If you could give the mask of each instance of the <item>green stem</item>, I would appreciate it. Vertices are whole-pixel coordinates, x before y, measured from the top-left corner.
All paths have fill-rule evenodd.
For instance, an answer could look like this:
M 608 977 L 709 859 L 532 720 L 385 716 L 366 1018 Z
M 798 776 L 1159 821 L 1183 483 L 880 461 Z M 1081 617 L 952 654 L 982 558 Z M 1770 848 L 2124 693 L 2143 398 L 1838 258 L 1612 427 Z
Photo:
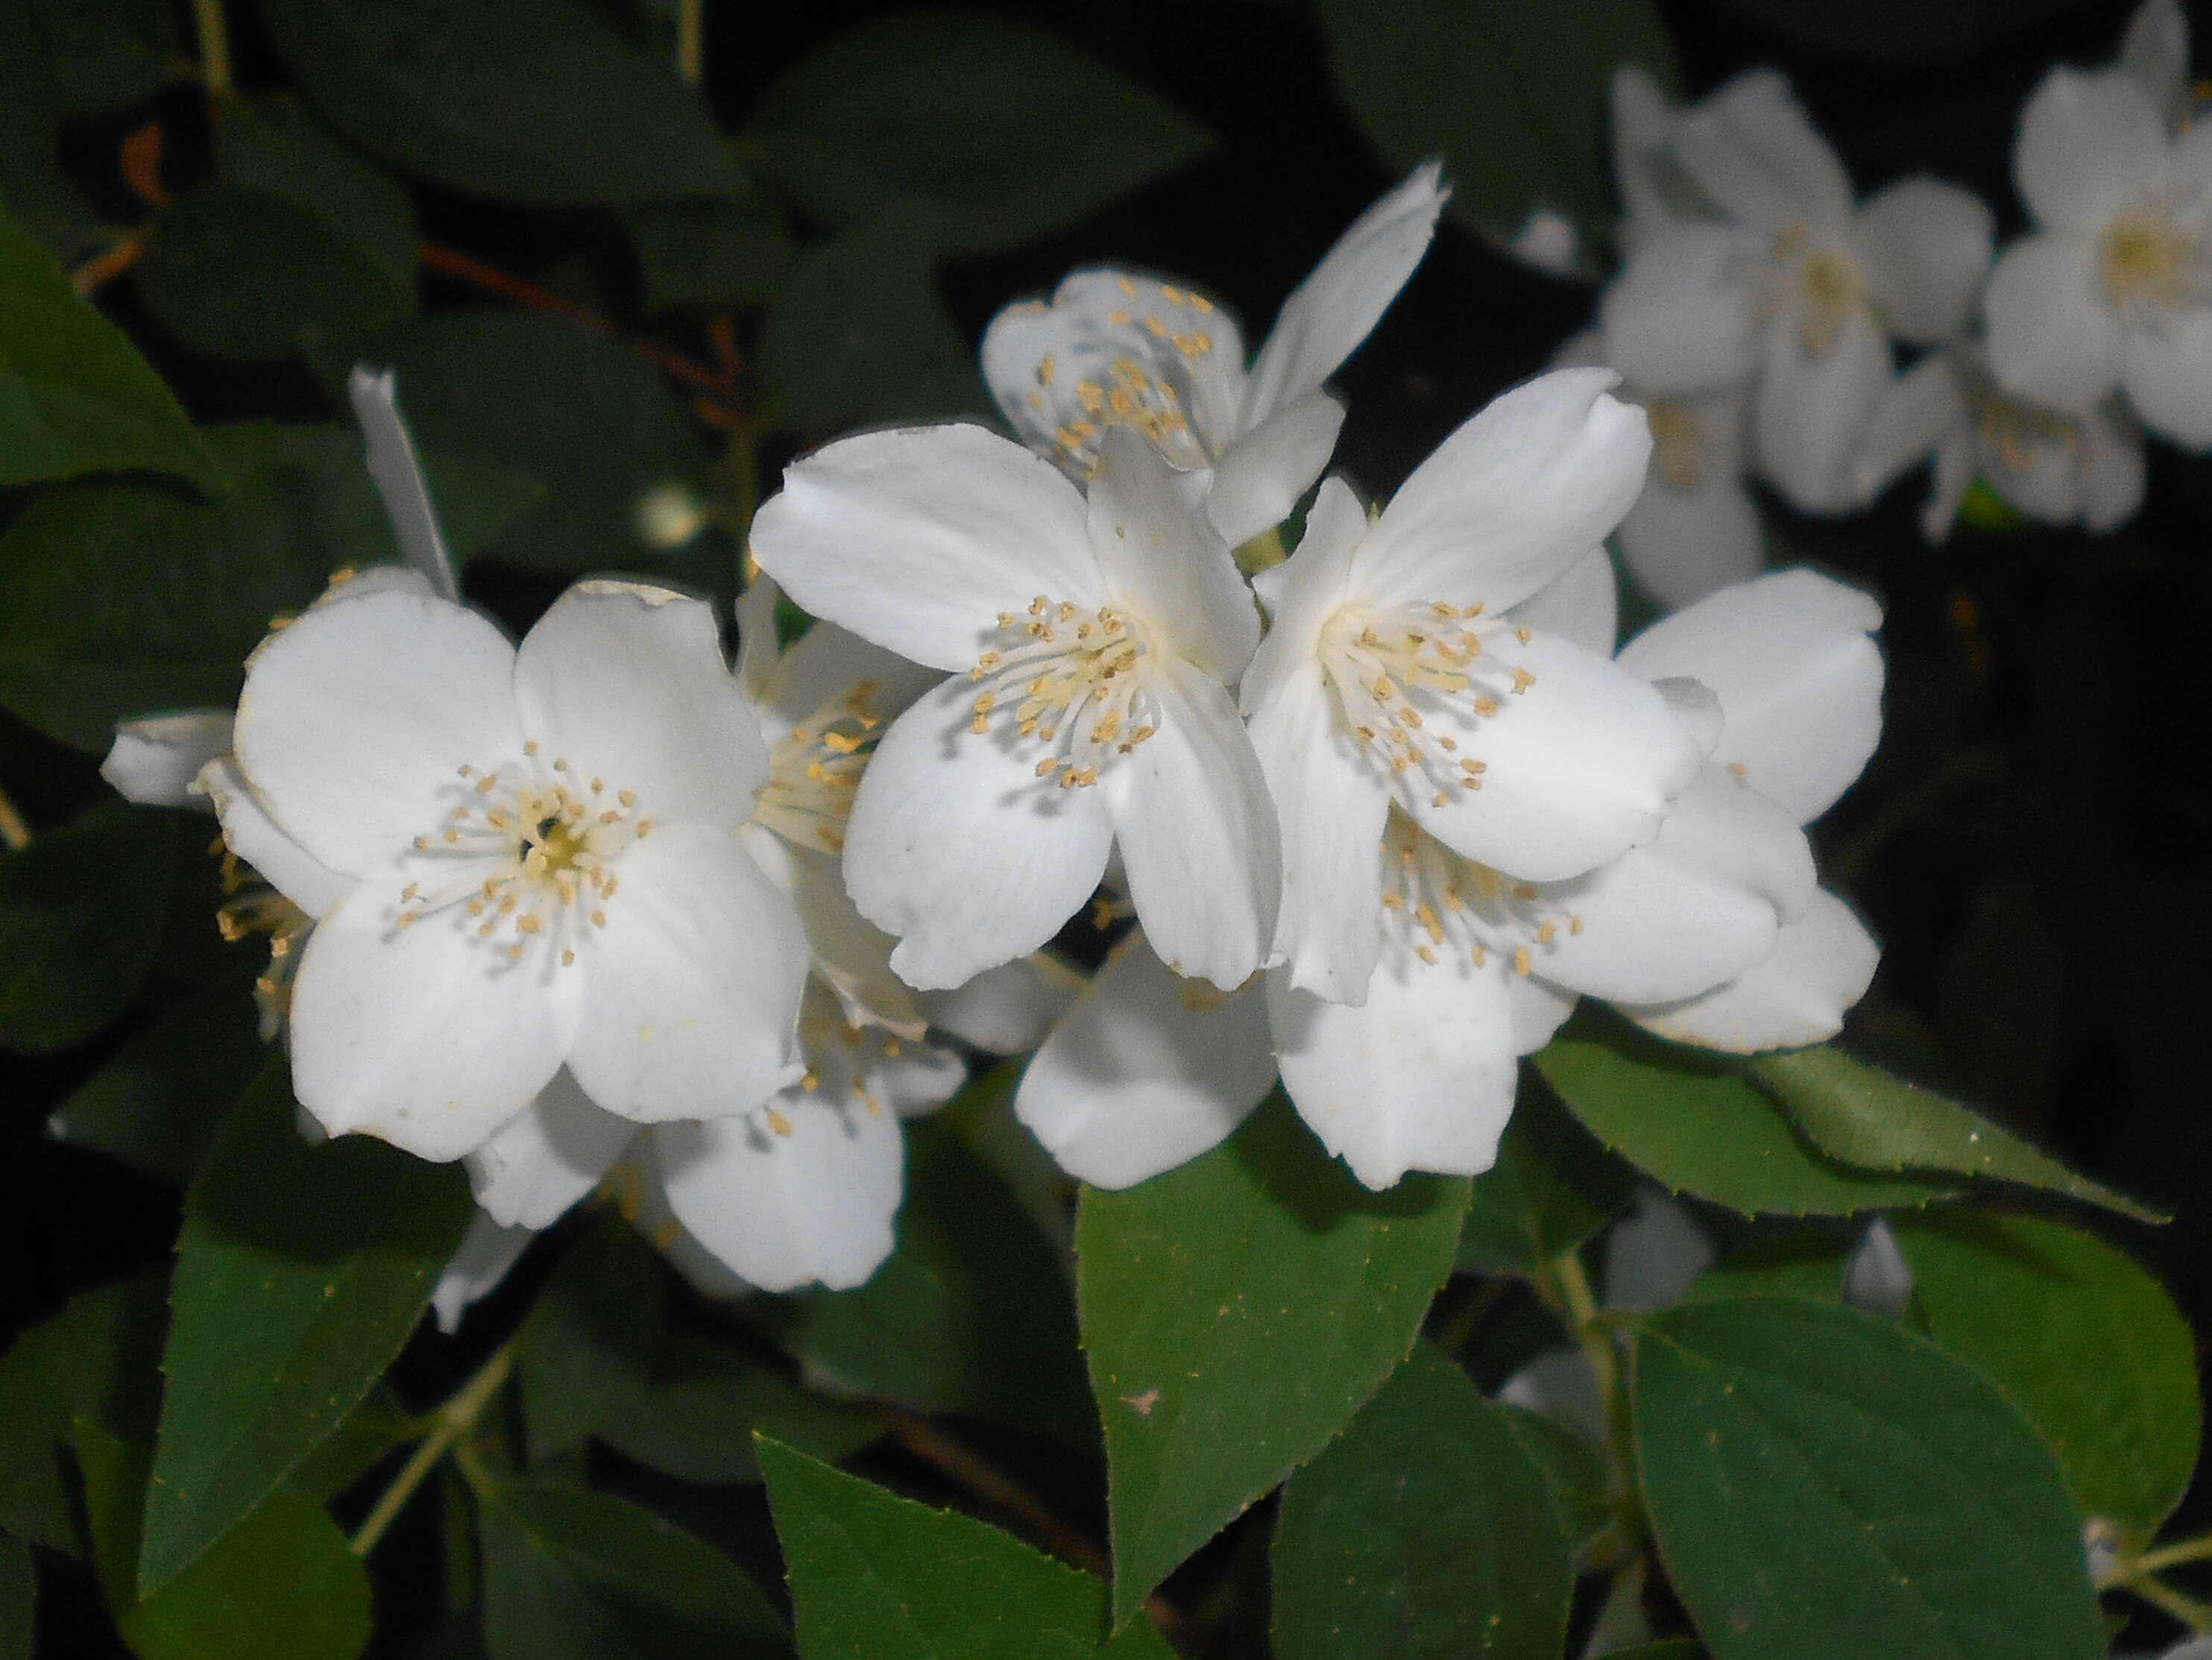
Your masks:
M 199 49 L 202 79 L 212 98 L 228 100 L 234 91 L 227 26 L 221 0 L 192 0 L 192 12 Z
M 697 87 L 703 78 L 704 0 L 678 0 L 677 69 L 685 83 Z
M 2129 1565 L 2136 1574 L 2154 1573 L 2172 1566 L 2212 1559 L 2212 1533 L 2182 1540 L 2144 1552 Z
M 1605 1422 L 1609 1493 L 1619 1523 L 1630 1540 L 1643 1538 L 1643 1522 L 1637 1506 L 1628 1415 L 1621 1374 L 1621 1357 L 1611 1318 L 1599 1306 L 1578 1250 L 1568 1250 L 1539 1272 L 1535 1280 L 1538 1290 L 1565 1319 L 1594 1375 Z
M 2200 1634 L 2212 1633 L 2212 1606 L 2186 1595 L 2146 1573 L 2124 1579 L 2118 1588 L 2126 1590 Z
M 1238 546 L 1233 552 L 1239 571 L 1249 577 L 1283 563 L 1288 556 L 1281 538 L 1280 531 L 1279 527 L 1261 532 Z
M 27 845 L 33 836 L 27 821 L 3 790 L 0 790 L 0 843 L 3 843 L 9 851 L 20 851 Z
M 368 1556 L 420 1486 L 450 1451 L 473 1487 L 478 1483 L 470 1471 L 475 1461 L 469 1449 L 459 1444 L 497 1395 L 512 1370 L 515 1356 L 514 1341 L 501 1346 L 467 1382 L 432 1414 L 431 1428 L 378 1500 L 349 1543 L 353 1554 Z

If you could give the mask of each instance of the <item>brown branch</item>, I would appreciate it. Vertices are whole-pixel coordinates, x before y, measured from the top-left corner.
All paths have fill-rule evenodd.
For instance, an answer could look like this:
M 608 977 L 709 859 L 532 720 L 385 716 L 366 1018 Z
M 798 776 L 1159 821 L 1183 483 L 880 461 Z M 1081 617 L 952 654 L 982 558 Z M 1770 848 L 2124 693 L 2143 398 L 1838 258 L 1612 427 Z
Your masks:
M 104 252 L 88 259 L 71 271 L 71 283 L 78 295 L 88 296 L 133 266 L 145 252 L 148 235 L 143 228 L 128 233 Z

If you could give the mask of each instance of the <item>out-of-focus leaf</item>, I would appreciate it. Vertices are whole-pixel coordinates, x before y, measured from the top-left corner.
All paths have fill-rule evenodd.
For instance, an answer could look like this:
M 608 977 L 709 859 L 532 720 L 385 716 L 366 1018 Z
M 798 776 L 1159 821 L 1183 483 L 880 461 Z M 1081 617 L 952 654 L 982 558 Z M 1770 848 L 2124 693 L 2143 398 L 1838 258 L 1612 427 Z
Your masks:
M 1462 1372 L 1436 1349 L 1419 1346 L 1337 1439 L 1285 1487 L 1273 1548 L 1273 1636 L 1281 1660 L 1331 1660 L 1344 1655 L 1405 1656 L 1418 1660 L 1479 1654 L 1510 1660 L 1553 1660 L 1564 1645 L 1573 1579 L 1569 1546 L 1545 1478 L 1500 1409 L 1486 1402 Z
M 167 388 L 125 337 L 76 292 L 47 250 L 13 220 L 0 215 L 0 485 L 73 477 L 90 472 L 142 470 L 173 474 L 213 489 L 223 482 L 217 465 Z
M 0 1660 L 32 1660 L 37 1599 L 37 1583 L 34 1562 L 29 1547 L 17 1538 L 0 1534 Z
M 1822 1153 L 1799 1135 L 1778 1107 L 1725 1062 L 1623 1031 L 1607 1029 L 1601 1033 L 1557 1039 L 1534 1058 L 1536 1067 L 1565 1103 L 1600 1141 L 1675 1192 L 1686 1192 L 1746 1213 L 1832 1214 L 1922 1204 L 1955 1189 L 1955 1182 L 1862 1171 Z
M 764 197 L 735 200 L 702 199 L 642 204 L 622 210 L 618 216 L 636 254 L 647 312 L 659 313 L 690 307 L 750 307 L 769 301 L 778 293 L 794 254 L 790 234 L 781 216 Z
M 780 1660 L 791 1654 L 788 1635 L 761 1592 L 732 1562 L 700 1540 L 627 1500 L 586 1490 L 503 1486 L 491 1493 L 479 1508 L 483 1551 L 483 1629 L 490 1660 Z
M 892 204 L 910 204 L 926 226 L 928 244 L 942 252 L 969 253 L 1012 247 L 1082 220 L 1111 201 L 1197 156 L 1210 142 L 1201 129 L 1150 94 L 1048 33 L 1010 21 L 930 9 L 872 21 L 837 37 L 785 74 L 765 96 L 751 123 L 769 169 L 814 216 L 840 230 L 865 225 Z
M 7 0 L 0 9 L 16 13 L 42 41 L 60 112 L 70 115 L 101 115 L 143 100 L 182 74 L 185 67 L 173 8 L 160 0 Z
M 1571 1428 L 1546 1414 L 1509 1405 L 1497 1407 L 1523 1451 L 1543 1473 L 1569 1542 L 1578 1550 L 1605 1528 L 1612 1519 L 1605 1492 L 1606 1479 L 1603 1462 L 1595 1447 Z
M 285 1486 L 318 1503 L 327 1503 L 361 1479 L 377 1461 L 416 1434 L 416 1426 L 386 1383 L 380 1382 L 356 1410 L 305 1459 Z
M 596 1431 L 599 1438 L 625 1456 L 680 1480 L 712 1484 L 757 1482 L 761 1478 L 754 1451 L 755 1431 L 833 1463 L 858 1451 L 884 1433 L 881 1421 L 861 1408 L 811 1396 L 793 1382 L 713 1340 L 681 1333 L 672 1335 L 657 1370 L 642 1394 L 608 1415 Z
M 659 1260 L 620 1216 L 609 1212 L 569 1252 L 540 1294 L 520 1334 L 520 1373 L 531 1459 L 537 1463 L 572 1449 L 644 1392 L 663 1343 L 664 1284 Z
M 760 348 L 762 367 L 790 425 L 817 434 L 857 423 L 987 413 L 992 407 L 969 347 L 945 307 L 931 270 L 926 222 L 910 210 L 888 212 L 807 252 L 793 266 L 765 322 Z
M 1942 1211 L 1895 1220 L 1897 1241 L 1913 1272 L 1916 1297 L 1933 1339 L 1980 1368 L 2027 1416 L 2051 1447 L 2084 1515 L 2109 1518 L 2148 1535 L 2171 1513 L 2190 1484 L 2201 1444 L 2203 1414 L 2194 1344 L 2189 1328 L 2161 1286 L 2125 1255 L 2085 1232 L 2040 1218 Z
M 1561 216 L 1577 232 L 1576 266 L 1593 275 L 1601 268 L 1612 211 L 1607 88 L 1616 65 L 1638 63 L 1668 85 L 1674 81 L 1674 52 L 1650 0 L 1322 0 L 1332 68 L 1346 101 L 1385 161 L 1399 170 L 1440 155 L 1455 190 L 1450 210 L 1497 241 L 1510 240 L 1540 210 Z
M 1727 1256 L 1701 1273 L 1685 1295 L 1686 1300 L 1704 1301 L 1757 1294 L 1791 1295 L 1837 1303 L 1843 1300 L 1844 1279 L 1853 1246 L 1849 1235 L 1824 1231 L 1817 1232 L 1795 1232 L 1778 1238 L 1759 1240 Z
M 1490 1171 L 1474 1179 L 1470 1204 L 1458 1246 L 1457 1267 L 1477 1273 L 1528 1273 L 1587 1241 L 1626 1210 L 1635 1194 L 1633 1171 L 1610 1155 L 1544 1088 L 1524 1090 L 1502 1139 L 1497 1161 Z
M 1833 1157 L 1869 1171 L 1949 1172 L 2038 1188 L 2109 1209 L 2136 1220 L 2155 1223 L 2171 1219 L 2146 1206 L 2071 1171 L 2015 1135 L 1957 1103 L 1885 1073 L 1828 1045 L 1760 1056 L 1750 1063 L 1750 1074 L 1777 1099 L 1808 1140 Z
M 346 1137 L 312 1148 L 298 1134 L 286 1067 L 277 1057 L 239 1104 L 188 1195 L 172 1293 L 173 1318 L 161 1366 L 166 1386 L 139 1571 L 143 1589 L 155 1592 L 246 1517 L 358 1407 L 408 1336 L 473 1211 L 465 1178 L 457 1166 L 428 1164 L 368 1138 Z
M 1107 1596 L 1104 1585 L 974 1518 L 910 1502 L 763 1437 L 758 1451 L 792 1586 L 800 1649 L 805 1657 L 863 1656 L 876 1660 L 1086 1660 L 1101 1654 L 1119 1660 L 1165 1660 L 1172 1652 L 1149 1623 L 1139 1620 L 1117 1640 L 1107 1642 Z
M 404 185 L 326 132 L 294 98 L 283 94 L 229 105 L 216 131 L 217 178 L 233 189 L 281 197 L 319 216 L 399 282 L 411 285 L 415 265 L 416 223 L 412 203 Z
M 1077 1227 L 1083 1338 L 1105 1432 L 1117 1620 L 1125 1620 L 1168 1572 L 1253 1501 L 1322 1450 L 1410 1351 L 1431 1297 L 1449 1274 L 1468 1192 L 1465 1180 L 1414 1176 L 1379 1195 L 1360 1186 L 1279 1100 L 1266 1105 L 1224 1145 L 1182 1166 L 1121 1193 L 1085 1189 Z
M 404 169 L 473 194 L 539 205 L 586 205 L 733 192 L 744 188 L 740 173 L 702 105 L 665 64 L 636 51 L 590 8 L 570 0 L 263 0 L 260 9 L 273 40 L 311 106 L 358 143 Z
M 863 1287 L 842 1292 L 813 1292 L 787 1299 L 775 1312 L 786 1345 L 812 1376 L 927 1412 L 958 1412 L 1087 1445 L 1095 1443 L 1095 1421 L 1084 1383 L 1068 1283 L 1054 1255 L 1004 1185 L 949 1130 L 924 1122 L 908 1127 L 908 1192 L 898 1219 L 898 1248 Z
M 1654 1316 L 1638 1339 L 1632 1400 L 1639 1479 L 1669 1578 L 1719 1660 L 2017 1660 L 2027 1633 L 2039 1660 L 2099 1660 L 2106 1645 L 2084 1563 L 2079 1522 L 2051 1456 L 2027 1422 L 1984 1377 L 1933 1344 L 1873 1315 L 1789 1298 L 1757 1297 L 1679 1307 Z

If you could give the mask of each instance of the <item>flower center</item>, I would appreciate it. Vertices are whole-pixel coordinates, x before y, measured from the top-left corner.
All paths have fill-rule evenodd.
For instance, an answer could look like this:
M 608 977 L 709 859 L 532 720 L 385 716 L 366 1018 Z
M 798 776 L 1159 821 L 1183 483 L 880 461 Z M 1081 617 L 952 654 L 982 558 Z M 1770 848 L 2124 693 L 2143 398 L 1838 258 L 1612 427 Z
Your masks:
M 539 745 L 531 740 L 521 763 L 485 771 L 464 764 L 454 790 L 461 798 L 434 833 L 415 838 L 413 854 L 437 879 L 410 881 L 402 891 L 396 927 L 408 928 L 430 915 L 459 907 L 476 921 L 474 934 L 488 941 L 509 927 L 514 936 L 503 948 L 509 960 L 520 961 L 532 940 L 544 939 L 562 966 L 573 965 L 586 926 L 603 928 L 619 881 L 613 867 L 624 848 L 651 833 L 654 821 L 638 816 L 635 793 L 579 776 L 566 758 L 554 758 L 549 769 L 538 761 Z
M 1702 483 L 1711 461 L 1711 443 L 1707 424 L 1698 412 L 1686 404 L 1664 399 L 1650 402 L 1646 410 L 1654 442 L 1654 465 L 1663 483 L 1682 492 L 1694 489 Z
M 2130 210 L 2115 216 L 2100 241 L 2098 277 L 2107 300 L 2123 313 L 2166 312 L 2212 298 L 2212 262 L 2201 239 L 2177 227 L 2168 215 L 2154 205 Z
M 1034 773 L 1040 780 L 1056 775 L 1061 788 L 1094 786 L 1103 769 L 1151 738 L 1158 729 L 1158 711 L 1143 672 L 1148 646 L 1130 617 L 1109 607 L 1090 611 L 1038 595 L 1024 615 L 1000 612 L 992 642 L 968 673 L 980 688 L 972 703 L 971 731 L 988 733 L 994 717 L 1012 727 L 1018 739 L 1043 748 Z
M 1113 358 L 1101 377 L 1079 380 L 1073 388 L 1085 416 L 1063 424 L 1054 435 L 1063 453 L 1087 475 L 1097 465 L 1098 442 L 1106 427 L 1121 426 L 1135 429 L 1178 469 L 1187 471 L 1211 464 L 1212 459 L 1186 411 L 1187 393 L 1178 390 L 1172 368 L 1157 362 L 1151 369 L 1132 356 Z M 1171 337 L 1189 343 L 1187 350 L 1194 354 L 1212 350 L 1209 336 L 1187 333 Z
M 222 853 L 219 881 L 224 901 L 216 912 L 216 925 L 222 939 L 234 944 L 258 934 L 269 939 L 269 964 L 253 986 L 262 1041 L 273 1041 L 288 1016 L 301 948 L 313 923 L 310 917 L 242 861 L 219 839 L 214 846 Z
M 832 697 L 779 740 L 772 752 L 770 773 L 755 809 L 755 819 L 793 843 L 837 854 L 843 850 L 845 828 L 862 772 L 881 734 L 884 720 L 872 708 L 880 689 L 873 681 L 864 681 Z
M 1464 609 L 1436 601 L 1394 608 L 1342 607 L 1323 626 L 1319 646 L 1320 664 L 1354 733 L 1389 767 L 1401 789 L 1425 788 L 1433 806 L 1444 806 L 1454 791 L 1479 790 L 1486 763 L 1459 754 L 1458 739 L 1445 733 L 1426 734 L 1425 710 L 1486 719 L 1498 714 L 1506 696 L 1525 693 L 1534 683 L 1534 674 L 1507 659 L 1514 645 L 1526 645 L 1532 637 L 1528 629 L 1478 621 L 1482 605 Z
M 1543 951 L 1564 934 L 1578 935 L 1584 930 L 1581 918 L 1547 905 L 1537 886 L 1516 882 L 1494 869 L 1458 854 L 1427 834 L 1394 806 L 1384 833 L 1383 905 L 1387 947 L 1429 967 L 1450 960 L 1483 968 L 1493 953 L 1510 962 L 1515 972 L 1525 977 L 1533 972 Z
M 1777 234 L 1771 249 L 1774 269 L 1770 309 L 1796 331 L 1803 350 L 1814 357 L 1825 357 L 1833 350 L 1848 324 L 1868 303 L 1869 290 L 1866 277 L 1856 260 L 1835 246 L 1815 243 L 1811 228 L 1801 222 L 1787 226 Z

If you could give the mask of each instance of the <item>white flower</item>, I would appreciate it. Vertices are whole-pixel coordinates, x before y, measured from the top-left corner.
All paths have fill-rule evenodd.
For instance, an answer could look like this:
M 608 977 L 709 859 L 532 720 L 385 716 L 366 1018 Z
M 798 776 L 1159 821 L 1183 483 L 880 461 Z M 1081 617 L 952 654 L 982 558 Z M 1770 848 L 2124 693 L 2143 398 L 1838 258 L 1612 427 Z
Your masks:
M 1647 838 L 1699 763 L 1698 748 L 1659 693 L 1584 647 L 1504 615 L 1595 551 L 1640 490 L 1651 445 L 1643 415 L 1606 395 L 1612 374 L 1583 369 L 1553 372 L 1506 394 L 1462 427 L 1413 475 L 1374 524 L 1341 480 L 1323 483 L 1295 555 L 1260 579 L 1274 623 L 1243 681 L 1243 703 L 1283 826 L 1285 879 L 1281 940 L 1292 985 L 1336 1002 L 1361 1000 L 1382 951 L 1382 873 L 1376 858 L 1392 806 L 1462 857 L 1526 881 L 1574 878 Z
M 1991 277 L 1986 304 L 1989 362 L 2007 388 L 2036 400 L 2078 410 L 2121 386 L 2150 430 L 2197 450 L 2212 446 L 2212 128 L 2200 125 L 2176 132 L 2160 104 L 2126 68 L 2086 71 L 2054 69 L 2027 102 L 2014 155 L 2014 180 L 2038 230 L 2006 251 Z
M 1877 404 L 1860 443 L 1854 469 L 1858 485 L 1869 501 L 1900 473 L 1932 457 L 1934 484 L 1920 522 L 1930 542 L 1946 539 L 1972 482 L 1979 476 L 2007 502 L 2030 519 L 2055 525 L 2082 524 L 2094 532 L 2109 531 L 2132 516 L 2140 506 L 2146 481 L 2142 431 L 2112 397 L 2078 413 L 2008 392 L 1998 384 L 1978 344 L 1960 343 L 1929 354 L 1893 384 Z
M 832 443 L 787 471 L 784 490 L 762 508 L 752 532 L 753 555 L 807 610 L 951 678 L 890 725 L 862 780 L 848 829 L 844 872 L 860 912 L 900 939 L 890 966 L 914 987 L 944 988 L 1038 949 L 1090 897 L 1117 847 L 1129 893 L 1155 946 L 1176 970 L 1233 988 L 1262 961 L 1273 937 L 1279 882 L 1276 832 L 1265 783 L 1228 691 L 1257 643 L 1260 618 L 1224 545 L 1158 453 L 1125 426 L 1109 429 L 1088 497 L 1048 462 L 978 427 L 959 424 L 871 434 Z
M 1103 433 L 1118 426 L 1141 433 L 1176 468 L 1200 474 L 1211 520 L 1232 547 L 1280 522 L 1328 464 L 1344 411 L 1321 387 L 1371 331 L 1425 252 L 1448 194 L 1435 162 L 1422 166 L 1356 221 L 1284 304 L 1275 325 L 1247 373 L 1243 338 L 1234 319 L 1200 293 L 1146 276 L 1107 269 L 1077 271 L 1062 282 L 1049 305 L 1033 301 L 1002 310 L 988 329 L 981 349 L 984 376 L 1006 418 L 1024 441 L 1084 480 L 1098 464 Z
M 1968 193 L 1919 175 L 1893 183 L 1859 206 L 1838 157 L 1811 126 L 1779 74 L 1760 70 L 1742 75 L 1661 126 L 1670 202 L 1693 192 L 1705 211 L 1644 209 L 1648 230 L 1601 304 L 1613 360 L 1628 377 L 1658 392 L 1693 395 L 1750 379 L 1753 453 L 1763 472 L 1800 508 L 1832 513 L 1856 505 L 1847 470 L 1852 445 L 1893 372 L 1890 336 L 1933 344 L 1958 331 L 1990 264 L 1992 229 L 1989 210 Z
M 100 776 L 127 800 L 143 805 L 210 810 L 206 797 L 191 787 L 206 764 L 230 753 L 233 711 L 209 708 L 118 722 L 111 748 L 100 766 Z
M 564 1064 L 599 1106 L 636 1121 L 718 1116 L 753 1107 L 802 1073 L 793 1037 L 807 957 L 792 907 L 733 839 L 769 770 L 761 734 L 722 659 L 712 615 L 702 603 L 646 585 L 586 581 L 563 595 L 516 648 L 473 611 L 401 586 L 312 610 L 264 642 L 250 662 L 234 730 L 235 759 L 209 769 L 229 844 L 317 922 L 297 972 L 292 1012 L 294 1085 L 301 1103 L 331 1133 L 365 1129 L 428 1158 L 458 1158 L 525 1109 Z

